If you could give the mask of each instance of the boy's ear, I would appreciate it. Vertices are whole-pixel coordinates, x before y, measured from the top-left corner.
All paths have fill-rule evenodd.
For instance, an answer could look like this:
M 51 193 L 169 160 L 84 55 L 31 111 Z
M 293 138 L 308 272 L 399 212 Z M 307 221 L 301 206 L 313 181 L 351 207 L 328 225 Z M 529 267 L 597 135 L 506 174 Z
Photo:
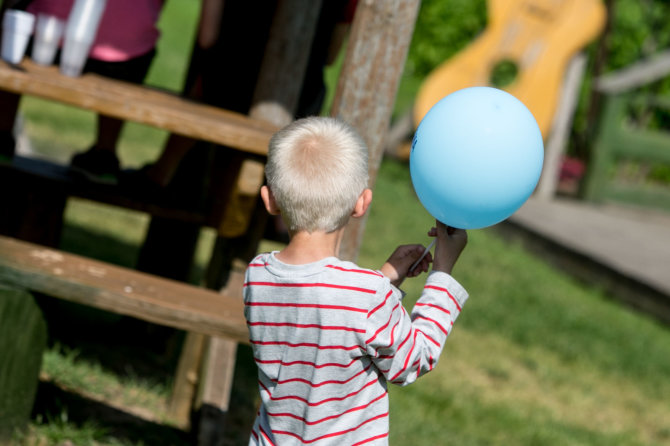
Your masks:
M 280 210 L 273 195 L 271 190 L 265 185 L 263 185 L 260 191 L 261 197 L 267 211 L 270 215 L 280 215 Z
M 372 189 L 366 188 L 361 194 L 358 199 L 355 207 L 352 213 L 352 217 L 362 217 L 366 212 L 372 200 Z

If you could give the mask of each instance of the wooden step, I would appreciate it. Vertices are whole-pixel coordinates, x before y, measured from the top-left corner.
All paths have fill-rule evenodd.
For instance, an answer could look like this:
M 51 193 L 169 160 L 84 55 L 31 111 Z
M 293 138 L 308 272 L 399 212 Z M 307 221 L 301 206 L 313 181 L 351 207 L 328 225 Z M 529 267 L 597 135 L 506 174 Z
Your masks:
M 231 339 L 243 343 L 248 343 L 248 334 L 243 311 L 242 295 L 231 296 L 203 288 L 146 274 L 141 272 L 7 237 L 0 236 L 0 283 L 41 293 L 53 297 L 175 328 Z
M 16 66 L 0 61 L 0 89 L 20 94 L 27 94 L 91 110 L 108 116 L 149 125 L 196 139 L 207 141 L 234 148 L 241 151 L 259 155 L 267 154 L 268 141 L 277 128 L 272 124 L 237 113 L 189 100 L 169 92 L 148 87 L 115 80 L 90 73 L 74 78 L 61 75 L 56 66 L 43 67 L 26 58 L 21 64 Z

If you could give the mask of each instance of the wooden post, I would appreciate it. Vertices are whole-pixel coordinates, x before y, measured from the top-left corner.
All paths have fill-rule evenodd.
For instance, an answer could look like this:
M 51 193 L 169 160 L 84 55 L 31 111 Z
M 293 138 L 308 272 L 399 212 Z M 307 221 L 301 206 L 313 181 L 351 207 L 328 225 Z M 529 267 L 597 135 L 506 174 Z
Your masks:
M 253 98 L 250 116 L 270 122 L 280 127 L 292 122 L 296 110 L 316 26 L 321 8 L 321 0 L 280 0 L 276 10 Z M 237 344 L 233 341 L 219 338 L 211 338 L 206 347 L 206 362 L 202 370 L 201 389 L 198 403 L 200 415 L 197 443 L 201 445 L 219 444 L 224 433 L 224 422 L 228 407 L 233 378 Z M 244 269 L 255 253 L 263 231 L 255 221 L 250 224 L 245 234 L 236 238 L 218 237 L 211 266 L 207 273 L 209 285 L 220 284 L 222 275 L 226 275 L 226 291 L 241 297 Z M 232 194 L 233 200 L 235 195 L 257 196 L 263 181 L 263 164 L 256 160 L 247 159 L 242 162 L 241 175 L 246 171 L 255 172 L 256 178 L 238 178 L 238 183 Z M 244 181 L 251 184 L 251 190 L 244 191 Z M 248 210 L 250 215 L 254 207 L 250 206 Z
M 293 120 L 303 82 L 315 30 L 321 8 L 322 0 L 280 0 L 277 7 L 263 61 L 250 112 L 251 117 L 268 121 L 281 128 Z
M 378 169 L 382 159 L 384 148 L 384 139 L 388 129 L 399 81 L 403 71 L 407 53 L 420 3 L 420 0 L 364 0 L 359 2 L 354 19 L 346 55 L 330 115 L 342 118 L 356 127 L 368 145 L 369 151 L 370 188 L 374 185 Z M 365 222 L 364 217 L 350 221 L 346 229 L 339 253 L 341 258 L 355 260 L 362 238 Z
M 543 172 L 535 193 L 537 198 L 545 200 L 553 199 L 556 191 L 560 173 L 561 163 L 569 135 L 573 118 L 586 65 L 586 56 L 580 53 L 574 56 L 567 68 L 562 93 L 546 146 L 544 160 Z

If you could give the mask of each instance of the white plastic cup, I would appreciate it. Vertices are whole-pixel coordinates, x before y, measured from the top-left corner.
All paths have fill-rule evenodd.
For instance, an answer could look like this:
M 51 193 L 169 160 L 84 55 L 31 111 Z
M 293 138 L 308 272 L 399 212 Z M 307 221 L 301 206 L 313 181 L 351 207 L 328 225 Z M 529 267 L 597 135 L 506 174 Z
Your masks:
M 65 38 L 61 57 L 60 70 L 62 74 L 73 77 L 80 76 L 84 66 L 97 32 L 98 26 L 106 5 L 106 0 L 76 0 L 69 15 L 65 33 Z
M 65 26 L 65 22 L 57 17 L 44 14 L 38 14 L 36 24 L 31 57 L 37 63 L 43 65 L 51 65 L 54 61 L 57 50 L 62 37 Z
M 25 54 L 28 43 L 32 34 L 35 21 L 35 15 L 24 11 L 11 9 L 6 11 L 3 17 L 2 26 L 3 31 L 1 55 L 2 59 L 10 63 L 17 64 L 20 62 Z

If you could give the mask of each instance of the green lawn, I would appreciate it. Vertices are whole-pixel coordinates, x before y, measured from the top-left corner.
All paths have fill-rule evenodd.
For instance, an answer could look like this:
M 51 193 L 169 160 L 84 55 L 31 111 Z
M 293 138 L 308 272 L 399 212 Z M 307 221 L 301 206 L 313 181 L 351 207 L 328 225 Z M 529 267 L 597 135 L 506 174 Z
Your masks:
M 670 445 L 670 332 L 669 328 L 619 305 L 598 289 L 579 283 L 524 251 L 520 246 L 501 239 L 493 229 L 470 231 L 470 242 L 453 274 L 472 294 L 435 371 L 408 388 L 391 388 L 391 445 Z M 82 341 L 80 348 L 55 345 L 44 355 L 43 376 L 63 387 L 139 411 L 168 426 L 172 422 L 165 416 L 165 403 L 171 387 L 169 364 L 159 376 L 147 377 L 139 368 L 113 367 L 87 353 L 91 347 Z M 379 267 L 397 244 L 428 241 L 425 234 L 433 222 L 414 196 L 406 164 L 386 159 L 380 169 L 359 260 L 363 266 Z M 68 202 L 62 248 L 125 265 L 133 265 L 148 223 L 148 216 L 80 200 Z M 64 161 L 92 142 L 94 117 L 90 113 L 27 97 L 21 106 L 26 120 L 25 127 L 40 154 Z M 107 427 L 95 421 L 81 423 L 71 420 L 69 406 L 64 405 L 33 420 L 28 435 L 18 442 L 25 445 L 98 444 L 161 444 L 141 435 L 128 438 L 117 436 Z M 196 3 L 189 0 L 169 0 L 162 21 L 165 36 L 148 82 L 178 90 L 184 76 L 183 61 L 193 35 L 182 27 L 176 34 L 174 23 L 192 22 L 197 14 Z M 127 125 L 119 152 L 125 166 L 138 166 L 158 156 L 166 134 L 138 125 Z M 197 261 L 201 268 L 206 264 L 214 235 L 203 230 Z M 420 291 L 423 278 L 406 281 L 407 307 Z M 251 371 L 243 387 L 253 386 L 253 366 L 243 351 L 243 370 Z M 239 425 L 235 444 L 247 444 L 246 426 Z M 108 356 L 124 357 L 122 351 L 107 351 Z M 412 87 L 401 92 L 404 99 Z M 405 85 L 417 85 L 412 79 Z
M 481 444 L 560 445 L 670 445 L 670 381 L 670 329 L 615 303 L 600 291 L 577 282 L 496 235 L 494 230 L 470 231 L 470 242 L 453 274 L 472 294 L 437 369 L 408 388 L 391 388 L 391 444 L 437 445 L 441 444 L 476 445 Z M 396 244 L 427 240 L 425 232 L 432 222 L 413 195 L 406 164 L 385 160 L 380 171 L 359 262 L 367 266 L 379 266 Z M 45 357 L 45 372 L 57 382 L 134 407 L 149 407 L 158 418 L 165 415 L 163 405 L 169 390 L 169 379 L 157 382 L 138 379 L 131 374 L 113 373 L 89 358 L 78 358 L 76 352 L 51 349 Z M 86 202 L 72 201 L 68 209 L 65 248 L 86 251 L 77 245 L 76 240 L 105 241 L 96 248 L 101 255 L 127 262 L 119 256 L 120 246 L 132 253 L 143 234 L 145 216 Z M 35 430 L 49 434 L 60 426 L 72 430 L 72 424 L 58 422 L 35 424 Z M 420 291 L 422 282 L 420 278 L 407 281 L 404 287 L 409 294 L 407 306 Z M 212 234 L 204 232 L 198 262 L 205 263 Z M 77 433 L 85 438 L 107 438 L 89 425 Z M 242 427 L 238 444 L 246 444 Z M 102 444 L 116 444 L 108 438 Z

